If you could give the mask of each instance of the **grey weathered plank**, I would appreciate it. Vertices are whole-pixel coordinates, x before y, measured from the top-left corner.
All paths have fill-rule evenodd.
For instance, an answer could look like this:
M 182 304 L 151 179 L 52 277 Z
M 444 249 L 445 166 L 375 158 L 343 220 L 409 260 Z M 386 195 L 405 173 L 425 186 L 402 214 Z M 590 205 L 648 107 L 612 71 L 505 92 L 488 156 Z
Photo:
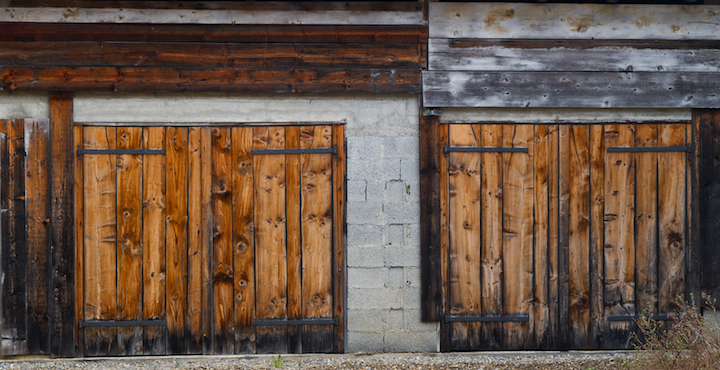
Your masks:
M 573 39 L 716 39 L 720 33 L 720 6 L 664 5 L 567 4 L 493 3 L 430 3 L 429 11 L 430 37 L 464 38 Z
M 429 53 L 428 58 L 429 70 L 478 71 L 590 71 L 617 72 L 625 71 L 646 72 L 720 72 L 720 50 L 716 48 L 703 49 L 693 48 L 648 48 L 643 45 L 636 47 L 632 44 L 620 45 L 613 44 L 607 45 L 600 43 L 595 47 L 586 47 L 585 42 L 574 43 L 539 45 L 535 42 L 522 42 L 511 46 L 491 45 L 485 42 L 472 42 L 476 40 L 438 39 L 434 38 L 429 40 Z M 671 45 L 675 47 L 682 45 Z
M 596 108 L 697 108 L 701 107 L 714 108 L 720 107 L 720 94 L 717 90 L 720 80 L 720 74 L 712 73 L 645 73 L 581 72 L 464 72 L 424 71 L 423 76 L 423 100 L 426 107 L 491 107 Z

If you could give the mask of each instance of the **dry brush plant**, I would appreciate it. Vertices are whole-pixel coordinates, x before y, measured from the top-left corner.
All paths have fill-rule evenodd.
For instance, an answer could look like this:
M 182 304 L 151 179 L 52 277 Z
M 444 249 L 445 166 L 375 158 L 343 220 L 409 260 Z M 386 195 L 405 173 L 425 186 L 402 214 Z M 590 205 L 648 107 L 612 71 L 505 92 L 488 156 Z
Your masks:
M 636 321 L 639 330 L 633 336 L 636 343 L 635 347 L 640 353 L 625 361 L 622 367 L 629 370 L 681 370 L 690 369 L 695 370 L 720 369 L 720 320 L 716 314 L 715 301 L 706 296 L 704 304 L 706 309 L 713 313 L 704 317 L 694 303 L 689 303 L 680 298 L 676 299 L 677 309 L 671 315 L 671 323 L 661 322 L 652 318 L 650 312 L 645 312 L 643 316 Z

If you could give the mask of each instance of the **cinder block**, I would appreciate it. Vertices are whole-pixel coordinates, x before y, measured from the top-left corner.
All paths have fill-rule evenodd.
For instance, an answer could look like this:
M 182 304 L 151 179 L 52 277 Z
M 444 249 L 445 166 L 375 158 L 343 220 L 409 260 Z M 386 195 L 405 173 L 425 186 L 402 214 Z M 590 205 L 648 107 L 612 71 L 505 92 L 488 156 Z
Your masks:
M 384 155 L 388 158 L 406 158 L 410 159 L 417 158 L 419 151 L 419 139 L 416 135 L 411 137 L 388 137 L 384 138 Z
M 383 333 L 358 332 L 348 331 L 347 340 L 347 352 L 351 353 L 354 352 L 366 352 L 375 353 L 384 351 Z
M 399 267 L 394 267 L 392 268 L 388 268 L 386 277 L 385 286 L 395 288 L 404 288 L 405 284 L 404 283 L 404 279 L 403 268 Z
M 389 288 L 377 289 L 358 289 L 350 288 L 348 291 L 348 309 L 361 310 L 384 309 L 400 309 L 402 305 L 402 301 L 403 293 L 402 289 L 393 289 Z
M 384 316 L 385 310 L 347 310 L 348 318 L 348 331 L 361 332 L 373 332 L 382 333 L 384 329 Z
M 405 240 L 405 245 L 412 246 L 419 246 L 420 242 L 419 240 L 420 236 L 420 228 L 419 224 L 406 224 L 406 232 L 404 242 Z
M 384 157 L 383 145 L 384 139 L 379 137 L 347 137 L 347 153 L 348 159 L 373 158 L 380 158 Z
M 384 349 L 385 352 L 433 352 L 437 351 L 438 335 L 437 331 L 397 331 L 385 332 L 384 339 L 385 344 Z
M 347 181 L 347 202 L 366 202 L 366 181 Z
M 349 158 L 347 162 L 347 172 L 348 180 L 358 180 L 379 181 L 400 180 L 401 174 L 400 170 L 401 160 L 397 159 L 378 158 L 376 159 L 355 159 Z
M 405 318 L 403 310 L 399 309 L 397 310 L 390 310 L 386 311 L 385 316 L 386 314 L 386 319 L 385 330 L 401 330 L 405 328 Z
M 347 263 L 348 267 L 384 267 L 384 248 L 379 246 L 351 246 L 347 248 Z
M 386 268 L 368 268 L 350 267 L 348 270 L 348 288 L 381 288 L 385 287 L 386 275 Z
M 438 322 L 421 322 L 421 311 L 418 309 L 410 309 L 404 311 L 406 329 L 414 331 L 429 331 L 433 332 L 437 331 L 438 327 Z
M 404 267 L 404 277 L 405 287 L 409 287 L 420 288 L 420 267 Z
M 419 214 L 420 210 L 419 203 L 383 203 L 383 213 L 384 211 L 388 223 L 403 224 L 419 224 Z
M 405 231 L 404 225 L 400 225 L 394 224 L 396 225 L 387 225 L 387 238 L 386 243 L 390 245 L 396 246 L 400 246 L 404 244 L 404 235 Z
M 347 223 L 359 225 L 362 224 L 370 224 L 377 225 L 383 223 L 383 204 L 378 202 L 347 202 Z
M 387 202 L 407 202 L 408 192 L 408 187 L 405 182 L 399 181 L 389 181 L 386 186 L 387 192 Z
M 366 186 L 367 190 L 366 191 L 366 195 L 368 200 L 374 202 L 384 202 L 386 198 L 386 181 L 368 181 Z
M 385 249 L 385 267 L 403 267 L 408 266 L 419 267 L 420 263 L 420 252 L 417 246 L 410 247 L 406 246 L 401 247 L 387 246 Z
M 407 182 L 412 185 L 413 184 L 419 184 L 419 161 L 416 159 L 401 159 L 401 179 Z
M 403 308 L 408 310 L 413 309 L 420 309 L 420 304 L 421 294 L 419 288 L 406 288 L 403 292 Z
M 377 225 L 359 225 L 349 224 L 347 227 L 347 241 L 348 245 L 383 245 L 383 238 L 382 227 Z

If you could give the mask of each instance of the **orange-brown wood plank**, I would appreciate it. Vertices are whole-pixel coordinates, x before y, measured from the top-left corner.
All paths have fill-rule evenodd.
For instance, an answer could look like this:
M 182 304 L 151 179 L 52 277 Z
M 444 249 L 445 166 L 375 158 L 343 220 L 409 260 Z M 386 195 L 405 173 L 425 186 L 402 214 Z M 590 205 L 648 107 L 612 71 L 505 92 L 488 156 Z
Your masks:
M 635 315 L 635 247 L 634 243 L 635 193 L 635 168 L 634 155 L 630 153 L 606 153 L 605 168 L 605 207 L 604 218 L 605 222 L 604 245 L 605 284 L 604 297 L 606 315 Z M 605 130 L 605 147 L 633 147 L 635 140 L 635 125 L 606 125 Z M 604 334 L 604 346 L 611 348 L 624 347 L 628 345 L 629 333 L 632 321 L 614 321 L 607 322 Z
M 590 318 L 590 244 L 590 160 L 589 145 L 590 133 L 589 126 L 583 125 L 571 125 L 569 129 L 568 145 L 562 149 L 569 151 L 569 175 L 568 179 L 569 193 L 568 237 L 569 245 L 568 272 L 569 284 L 569 310 L 571 341 L 572 348 L 585 349 L 590 348 L 589 336 Z
M 549 166 L 550 155 L 555 154 L 550 152 L 550 138 L 547 125 L 535 125 L 534 130 L 534 148 L 532 157 L 534 169 L 534 224 L 535 244 L 534 275 L 535 273 L 533 307 L 530 312 L 531 318 L 530 324 L 531 340 L 536 349 L 549 349 L 548 340 L 550 326 L 548 285 L 549 273 Z
M 203 326 L 202 316 L 203 308 L 203 271 L 202 267 L 203 259 L 201 247 L 202 241 L 202 194 L 202 189 L 201 128 L 189 126 L 188 131 L 188 240 L 187 252 L 188 264 L 188 291 L 187 314 L 188 354 L 202 354 Z
M 167 205 L 166 238 L 167 269 L 166 294 L 168 338 L 167 354 L 186 354 L 188 350 L 188 339 L 186 334 L 188 306 L 188 163 L 188 128 L 168 127 L 166 139 L 166 170 L 167 188 L 166 197 Z
M 604 167 L 605 152 L 604 127 L 600 125 L 590 125 L 590 132 L 590 298 L 590 344 L 592 348 L 601 348 L 602 332 L 604 328 L 604 244 Z
M 503 147 L 528 148 L 528 153 L 503 153 L 503 199 L 507 199 L 503 207 L 503 253 L 503 315 L 529 315 L 533 299 L 533 228 L 534 198 L 533 163 L 531 156 L 534 152 L 533 125 L 503 125 Z M 530 330 L 528 322 L 508 322 L 503 324 L 503 349 L 522 349 L 531 347 L 531 339 L 528 334 Z
M 212 265 L 213 261 L 212 254 L 213 250 L 212 245 L 212 211 L 211 207 L 212 191 L 212 139 L 210 127 L 201 127 L 200 132 L 200 187 L 199 191 L 200 197 L 200 254 L 201 284 L 201 292 L 202 354 L 214 354 L 213 339 L 213 284 Z
M 28 354 L 39 354 L 48 353 L 49 348 L 48 307 L 48 285 L 49 279 L 48 264 L 50 252 L 49 247 L 50 203 L 50 151 L 49 120 L 25 120 L 24 133 L 26 157 L 25 172 L 25 195 L 28 263 L 27 268 L 27 337 Z
M 438 153 L 439 159 L 440 181 L 440 233 L 441 261 L 442 291 L 442 308 L 441 312 L 443 316 L 449 313 L 448 291 L 449 283 L 448 279 L 450 243 L 449 206 L 449 169 L 448 158 L 442 153 Z M 442 323 L 441 337 L 440 340 L 441 351 L 451 351 L 450 340 L 452 332 L 447 323 Z M 446 124 L 441 124 L 439 128 L 438 145 L 442 147 L 449 144 L 449 131 L 450 125 Z
M 559 344 L 559 274 L 560 270 L 559 263 L 559 214 L 560 210 L 559 197 L 559 146 L 560 138 L 558 125 L 549 125 L 548 130 L 549 139 L 548 182 L 549 209 L 548 226 L 548 308 L 549 313 L 548 348 L 557 348 Z
M 337 125 L 332 127 L 333 144 L 336 148 L 336 153 L 333 157 L 333 189 L 334 193 L 333 202 L 333 244 L 334 264 L 333 268 L 334 292 L 334 315 L 338 320 L 335 330 L 333 351 L 342 354 L 345 350 L 344 344 L 345 322 L 345 276 L 346 256 L 345 252 L 346 238 L 346 182 L 346 143 L 344 125 Z
M 211 131 L 212 139 L 212 230 L 213 249 L 212 254 L 213 268 L 212 272 L 213 280 L 213 320 L 214 354 L 234 354 L 233 280 L 232 220 L 232 187 L 231 168 L 232 164 L 231 151 L 232 138 L 230 128 L 213 127 Z
M 253 145 L 253 127 L 248 127 L 232 128 L 232 139 L 233 223 L 234 267 L 234 293 L 235 297 L 234 312 L 235 334 L 235 353 L 255 353 L 255 329 L 253 325 L 255 296 L 255 277 L 254 266 L 255 258 L 253 210 L 254 206 L 253 177 L 253 162 L 251 152 Z
M 481 261 L 481 225 L 480 218 L 481 210 L 480 187 L 481 153 L 470 153 L 452 152 L 448 155 L 450 236 L 449 263 L 449 314 L 456 316 L 478 316 L 481 312 L 481 281 L 480 277 Z M 450 323 L 451 332 L 449 340 L 450 348 L 454 350 L 471 350 L 480 346 L 481 324 L 476 322 Z M 481 125 L 459 124 L 449 126 L 449 142 L 452 147 L 479 147 L 481 139 Z
M 283 319 L 287 317 L 287 270 L 286 247 L 286 194 L 285 155 L 256 155 L 253 157 L 255 203 L 256 287 L 256 319 Z M 280 326 L 256 327 L 257 353 L 287 353 L 287 328 Z M 284 127 L 256 127 L 254 131 L 254 149 L 285 149 L 285 136 Z
M 287 155 L 286 160 L 286 190 L 287 224 L 287 278 L 288 284 L 287 288 L 288 300 L 288 319 L 301 319 L 303 315 L 303 282 L 301 234 L 301 217 L 300 213 L 301 205 L 301 178 L 300 155 Z M 299 353 L 303 352 L 302 327 L 298 326 L 289 326 L 287 330 L 288 342 L 288 353 Z M 286 148 L 300 148 L 301 126 L 285 127 L 286 139 Z
M 166 160 L 164 155 L 144 155 L 143 162 L 143 289 L 144 296 L 143 309 L 145 319 L 166 319 L 166 201 L 165 197 L 166 183 Z M 162 355 L 166 353 L 166 327 L 161 326 L 144 327 L 144 349 L 147 354 Z M 165 148 L 165 127 L 148 127 L 143 129 L 143 143 L 144 149 L 160 150 Z
M 302 318 L 332 318 L 333 314 L 332 267 L 333 245 L 333 181 L 332 154 L 300 154 L 301 168 L 300 185 L 301 195 L 301 209 L 302 283 Z M 302 327 L 302 352 L 331 352 L 333 348 L 333 325 L 316 325 Z M 332 126 L 327 126 L 300 127 L 300 148 L 328 148 L 332 146 Z
M 125 154 L 116 156 L 117 176 L 117 269 L 117 320 L 138 320 L 143 319 L 143 163 L 143 156 Z M 118 355 L 140 355 L 144 354 L 143 345 L 143 337 L 144 331 L 142 327 L 117 327 Z M 117 132 L 117 149 L 142 149 L 143 132 L 141 127 L 118 127 Z
M 658 238 L 659 248 L 658 257 L 659 261 L 658 274 L 658 309 L 660 313 L 667 313 L 677 308 L 676 299 L 690 300 L 685 295 L 686 263 L 686 250 L 688 243 L 686 229 L 687 220 L 686 209 L 688 203 L 686 186 L 687 176 L 687 154 L 683 152 L 663 152 L 658 154 Z M 679 146 L 687 144 L 685 124 L 660 124 L 658 128 L 658 146 Z
M 503 240 L 502 229 L 504 196 L 503 191 L 503 159 L 501 153 L 481 153 L 482 166 L 481 171 L 481 194 L 480 192 L 482 241 L 481 250 L 481 300 L 482 308 L 481 313 L 486 316 L 502 315 L 503 299 L 502 277 L 503 273 Z M 481 349 L 497 349 L 501 347 L 502 341 L 502 323 L 484 323 L 480 346 Z M 481 126 L 481 147 L 502 147 L 503 143 L 502 132 L 502 125 L 489 124 Z
M 83 319 L 84 315 L 83 307 L 84 303 L 84 217 L 83 202 L 84 180 L 84 169 L 82 160 L 76 155 L 74 155 L 75 167 L 75 174 L 74 195 L 75 203 L 74 207 L 75 239 L 75 305 L 75 327 L 76 333 L 75 342 L 76 354 L 81 358 L 84 354 L 84 331 L 80 327 L 80 323 Z M 83 145 L 83 126 L 75 126 L 73 130 L 75 150 Z
M 636 217 L 635 243 L 636 247 L 636 312 L 641 313 L 657 313 L 657 282 L 658 212 L 657 207 L 658 153 L 648 152 L 635 155 L 637 165 L 636 172 L 636 203 L 635 207 Z M 636 147 L 656 147 L 658 143 L 658 124 L 637 124 L 636 129 Z
M 83 155 L 84 187 L 83 199 L 84 233 L 84 320 L 115 319 L 116 315 L 116 203 L 116 156 L 112 155 Z M 85 356 L 115 355 L 117 346 L 116 328 L 84 328 L 84 352 Z M 87 149 L 116 149 L 116 129 L 112 127 L 85 127 L 83 134 L 83 147 Z

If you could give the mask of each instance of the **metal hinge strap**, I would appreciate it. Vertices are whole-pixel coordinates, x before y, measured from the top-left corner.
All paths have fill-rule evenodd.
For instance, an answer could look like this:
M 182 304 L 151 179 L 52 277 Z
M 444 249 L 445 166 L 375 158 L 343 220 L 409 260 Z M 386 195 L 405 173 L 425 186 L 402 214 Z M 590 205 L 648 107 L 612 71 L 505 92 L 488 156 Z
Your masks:
M 338 325 L 338 318 L 313 318 L 311 319 L 257 319 L 253 321 L 253 326 L 289 326 L 312 325 Z

